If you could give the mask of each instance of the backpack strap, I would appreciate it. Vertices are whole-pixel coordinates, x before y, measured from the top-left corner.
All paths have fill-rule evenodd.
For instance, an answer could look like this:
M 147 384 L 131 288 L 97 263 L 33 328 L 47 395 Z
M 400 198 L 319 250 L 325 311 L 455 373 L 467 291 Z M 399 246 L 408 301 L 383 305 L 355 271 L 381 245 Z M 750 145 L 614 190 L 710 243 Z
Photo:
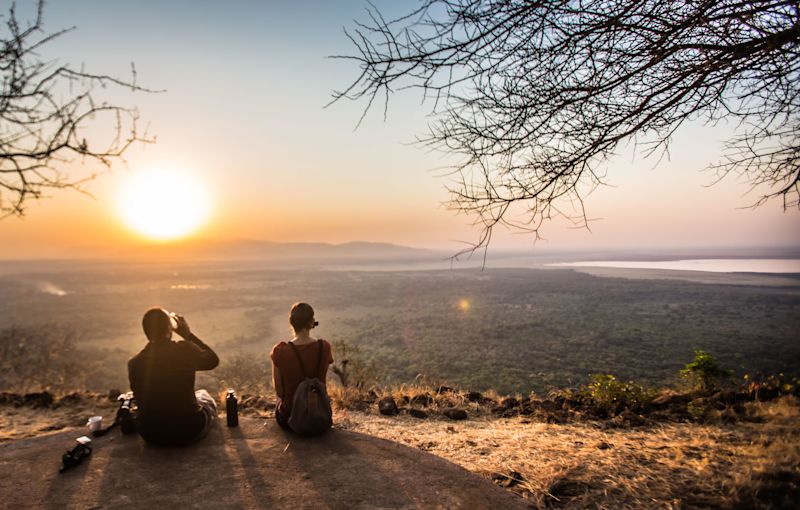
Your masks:
M 287 343 L 290 345 L 299 363 L 301 370 L 303 374 L 306 379 L 308 377 L 304 364 L 297 348 L 295 344 L 291 342 Z

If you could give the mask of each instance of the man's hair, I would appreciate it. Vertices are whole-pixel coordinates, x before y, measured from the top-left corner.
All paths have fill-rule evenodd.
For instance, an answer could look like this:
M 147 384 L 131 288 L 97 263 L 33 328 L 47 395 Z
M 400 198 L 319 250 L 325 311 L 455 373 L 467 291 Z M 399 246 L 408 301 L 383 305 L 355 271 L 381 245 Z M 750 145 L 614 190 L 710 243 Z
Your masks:
M 289 321 L 295 332 L 305 329 L 309 329 L 313 326 L 314 316 L 314 310 L 308 303 L 300 302 L 292 305 L 289 316 Z
M 171 327 L 169 317 L 166 311 L 161 308 L 150 308 L 144 315 L 142 321 L 142 327 L 147 337 L 150 341 L 163 339 L 170 328 Z

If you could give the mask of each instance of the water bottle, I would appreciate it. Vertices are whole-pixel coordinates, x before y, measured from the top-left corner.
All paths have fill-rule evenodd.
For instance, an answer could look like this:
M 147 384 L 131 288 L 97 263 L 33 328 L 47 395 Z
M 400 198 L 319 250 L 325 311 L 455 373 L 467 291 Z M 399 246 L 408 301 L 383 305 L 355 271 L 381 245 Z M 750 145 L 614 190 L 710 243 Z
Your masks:
M 226 405 L 227 427 L 233 427 L 238 426 L 238 403 L 233 389 L 228 389 L 226 399 Z

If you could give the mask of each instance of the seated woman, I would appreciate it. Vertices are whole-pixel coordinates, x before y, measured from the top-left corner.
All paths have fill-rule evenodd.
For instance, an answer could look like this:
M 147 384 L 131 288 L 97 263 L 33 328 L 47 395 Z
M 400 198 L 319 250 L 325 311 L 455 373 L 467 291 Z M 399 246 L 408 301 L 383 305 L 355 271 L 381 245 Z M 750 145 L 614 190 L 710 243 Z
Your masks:
M 295 392 L 302 381 L 307 378 L 317 378 L 325 385 L 328 367 L 333 361 L 331 346 L 328 341 L 321 339 L 317 340 L 310 336 L 310 330 L 319 324 L 314 318 L 314 310 L 308 303 L 295 303 L 290 310 L 289 321 L 295 336 L 289 343 L 283 341 L 275 345 L 270 353 L 270 357 L 272 361 L 273 383 L 276 390 L 277 402 L 275 414 L 278 424 L 288 430 L 288 421 L 292 411 L 292 404 Z

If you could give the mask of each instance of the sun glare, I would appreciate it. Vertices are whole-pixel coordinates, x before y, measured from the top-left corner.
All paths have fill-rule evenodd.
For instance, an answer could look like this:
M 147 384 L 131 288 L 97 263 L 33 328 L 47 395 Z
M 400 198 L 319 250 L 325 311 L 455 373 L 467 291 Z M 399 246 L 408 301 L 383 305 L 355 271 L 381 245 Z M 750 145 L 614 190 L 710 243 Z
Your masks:
M 199 228 L 208 217 L 210 206 L 207 194 L 197 181 L 191 177 L 171 170 L 153 171 L 131 173 L 123 184 L 118 201 L 119 212 L 124 223 L 132 230 L 146 237 L 157 240 L 169 240 L 187 236 Z

